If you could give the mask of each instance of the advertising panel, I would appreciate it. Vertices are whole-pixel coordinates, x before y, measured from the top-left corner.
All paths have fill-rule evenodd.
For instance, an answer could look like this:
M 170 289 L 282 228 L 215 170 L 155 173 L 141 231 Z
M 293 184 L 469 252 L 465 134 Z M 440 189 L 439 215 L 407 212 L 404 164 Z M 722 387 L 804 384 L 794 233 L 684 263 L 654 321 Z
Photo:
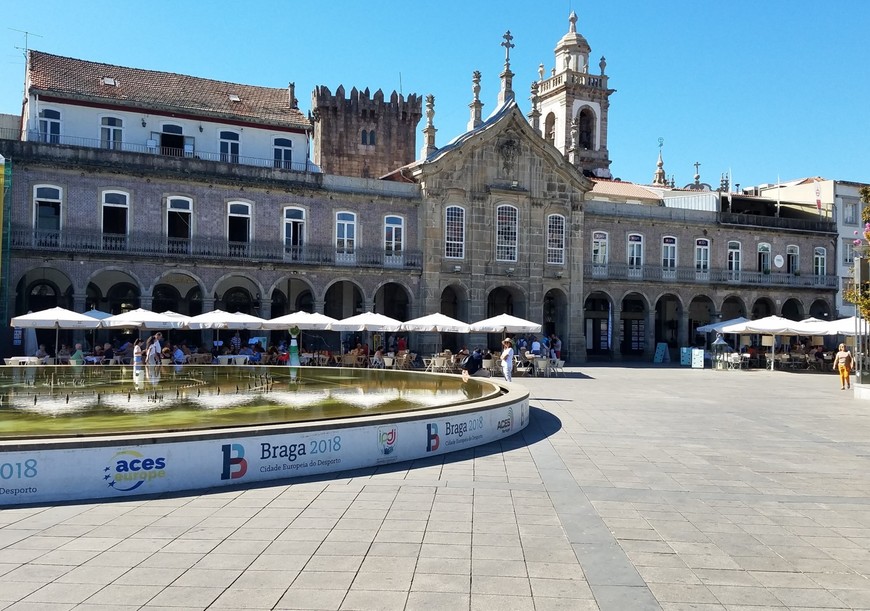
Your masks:
M 511 405 L 465 413 L 355 427 L 243 437 L 67 449 L 46 449 L 29 452 L 0 452 L 0 506 L 65 500 L 115 498 L 188 490 L 315 475 L 374 466 L 452 452 L 496 441 L 523 429 L 528 423 L 529 410 L 528 397 Z

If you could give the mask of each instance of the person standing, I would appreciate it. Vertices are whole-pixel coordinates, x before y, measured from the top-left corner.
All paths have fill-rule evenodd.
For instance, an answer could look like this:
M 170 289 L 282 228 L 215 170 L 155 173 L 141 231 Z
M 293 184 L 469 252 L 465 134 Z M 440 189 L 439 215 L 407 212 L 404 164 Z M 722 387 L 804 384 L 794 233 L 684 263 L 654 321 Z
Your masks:
M 233 354 L 239 354 L 241 347 L 241 341 L 240 334 L 237 330 L 230 341 L 233 350 Z
M 133 344 L 133 364 L 140 367 L 143 363 L 143 359 L 142 342 L 141 338 L 136 338 Z
M 838 351 L 834 358 L 834 371 L 838 371 L 841 384 L 841 391 L 851 387 L 850 382 L 850 374 L 854 369 L 854 359 L 843 343 L 839 344 Z
M 562 342 L 560 338 L 554 333 L 551 336 L 551 344 L 552 350 L 555 354 L 555 359 L 561 359 Z
M 513 357 L 514 353 L 512 345 L 512 340 L 509 338 L 505 338 L 502 343 L 502 352 L 500 357 L 503 375 L 506 382 L 512 382 Z

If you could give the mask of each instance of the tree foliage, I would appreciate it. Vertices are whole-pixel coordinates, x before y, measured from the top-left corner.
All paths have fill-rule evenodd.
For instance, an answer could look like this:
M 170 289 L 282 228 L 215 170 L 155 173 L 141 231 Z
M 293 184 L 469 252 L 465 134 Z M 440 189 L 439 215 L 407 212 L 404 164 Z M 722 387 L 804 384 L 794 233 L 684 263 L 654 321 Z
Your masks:
M 867 258 L 870 254 L 870 187 L 865 186 L 860 189 L 861 199 L 863 204 L 861 216 L 864 224 L 861 236 L 856 238 L 853 243 L 856 256 Z M 843 291 L 844 300 L 855 304 L 860 312 L 861 316 L 866 319 L 870 318 L 870 282 L 870 278 L 863 278 L 864 286 L 859 291 L 852 282 Z M 853 278 L 855 273 L 853 266 Z

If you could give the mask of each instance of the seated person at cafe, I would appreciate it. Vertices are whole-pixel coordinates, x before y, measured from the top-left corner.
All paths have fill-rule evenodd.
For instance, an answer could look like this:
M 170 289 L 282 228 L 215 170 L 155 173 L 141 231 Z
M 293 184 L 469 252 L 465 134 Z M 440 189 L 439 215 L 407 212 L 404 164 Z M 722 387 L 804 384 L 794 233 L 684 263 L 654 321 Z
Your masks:
M 239 348 L 238 353 L 239 356 L 247 356 L 249 361 L 252 360 L 254 353 L 250 346 L 251 345 L 244 345 Z
M 467 375 L 473 375 L 482 368 L 483 354 L 480 348 L 476 348 L 471 354 L 466 357 L 464 357 L 461 363 L 461 368 L 469 373 Z
M 176 344 L 173 350 L 172 355 L 172 359 L 173 363 L 177 364 L 181 364 L 185 362 L 186 356 L 183 351 L 180 345 Z
M 62 344 L 60 349 L 57 354 L 58 363 L 68 363 L 70 359 L 70 353 L 69 349 L 66 344 Z
M 385 364 L 384 365 L 383 357 L 384 347 L 379 345 L 372 358 L 371 366 L 374 368 L 384 368 Z
M 80 365 L 84 364 L 84 354 L 82 350 L 82 344 L 78 342 L 75 346 L 75 351 L 69 355 L 68 359 L 71 364 Z
M 40 362 L 44 364 L 49 357 L 49 355 L 46 349 L 44 344 L 40 344 L 39 347 L 35 353 L 34 356 L 39 359 Z

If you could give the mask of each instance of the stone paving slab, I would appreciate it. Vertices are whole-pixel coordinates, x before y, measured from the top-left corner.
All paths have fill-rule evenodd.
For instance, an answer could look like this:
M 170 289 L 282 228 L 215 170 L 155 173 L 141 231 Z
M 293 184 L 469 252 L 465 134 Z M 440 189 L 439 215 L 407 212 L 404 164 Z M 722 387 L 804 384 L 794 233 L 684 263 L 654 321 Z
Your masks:
M 529 428 L 499 443 L 438 458 L 245 489 L 222 489 L 210 493 L 108 502 L 13 508 L 0 511 L 0 609 L 182 609 L 471 610 L 742 611 L 870 608 L 870 405 L 840 391 L 836 376 L 798 372 L 716 371 L 628 365 L 566 368 L 566 377 L 514 379 L 532 393 Z

